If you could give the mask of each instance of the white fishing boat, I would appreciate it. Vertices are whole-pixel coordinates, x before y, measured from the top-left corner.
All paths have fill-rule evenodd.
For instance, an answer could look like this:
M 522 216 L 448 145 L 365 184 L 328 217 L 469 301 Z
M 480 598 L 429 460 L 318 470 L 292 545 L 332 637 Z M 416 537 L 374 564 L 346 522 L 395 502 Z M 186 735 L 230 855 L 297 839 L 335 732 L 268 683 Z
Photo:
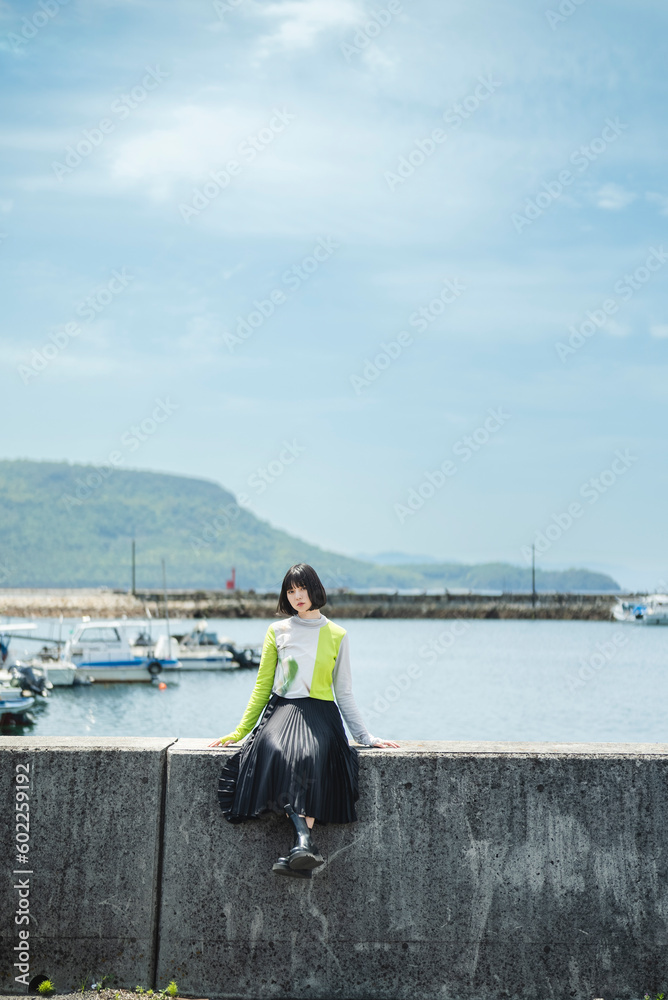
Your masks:
M 51 686 L 70 686 L 77 683 L 86 681 L 82 678 L 77 678 L 76 666 L 59 658 L 59 649 L 63 644 L 59 639 L 40 637 L 30 633 L 38 627 L 35 623 L 10 625 L 0 624 L 0 663 L 6 667 L 16 666 L 22 668 L 32 668 L 37 672 L 42 671 Z M 35 656 L 26 659 L 15 659 L 10 653 L 10 639 L 18 633 L 27 633 L 18 637 L 26 641 L 46 643 Z
M 18 633 L 27 633 L 37 628 L 36 624 L 32 623 L 16 624 L 2 623 L 0 626 L 0 668 L 4 667 L 10 663 L 10 647 L 11 639 Z
M 42 659 L 27 661 L 32 665 L 39 662 L 45 670 L 48 679 L 54 687 L 68 687 L 78 684 L 85 684 L 90 683 L 90 679 L 78 673 L 77 668 L 74 664 L 60 659 Z
M 668 625 L 668 595 L 662 594 L 652 594 L 644 598 L 629 600 L 619 599 L 612 612 L 613 618 L 618 622 L 642 625 Z
M 188 634 L 174 637 L 178 639 L 178 657 L 182 670 L 227 670 L 238 669 L 240 665 L 228 647 L 222 645 L 215 632 L 207 631 L 206 622 L 202 621 Z
M 201 620 L 192 631 L 184 635 L 175 636 L 178 640 L 178 657 L 184 670 L 229 670 L 257 666 L 259 662 L 259 653 L 255 647 L 237 648 L 228 637 L 219 638 L 216 633 L 207 630 L 207 621 Z
M 86 621 L 79 624 L 65 644 L 60 661 L 75 666 L 78 677 L 92 681 L 113 682 L 148 682 L 156 678 L 164 671 L 178 670 L 181 666 L 175 654 L 176 643 L 167 636 L 160 636 L 155 643 L 148 646 L 134 645 L 138 624 L 123 620 L 113 621 Z

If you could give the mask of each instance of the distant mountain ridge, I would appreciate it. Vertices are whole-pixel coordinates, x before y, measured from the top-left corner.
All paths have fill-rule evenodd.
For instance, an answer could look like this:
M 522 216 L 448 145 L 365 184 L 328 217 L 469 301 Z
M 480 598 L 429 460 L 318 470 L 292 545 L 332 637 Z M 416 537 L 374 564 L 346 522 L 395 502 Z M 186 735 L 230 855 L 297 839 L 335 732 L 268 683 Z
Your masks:
M 315 565 L 327 589 L 354 588 L 434 589 L 441 587 L 518 591 L 531 589 L 530 569 L 503 563 L 468 565 L 452 563 L 426 563 L 382 565 L 329 552 L 275 528 L 238 504 L 234 495 L 213 481 L 179 475 L 30 460 L 0 460 L 0 587 L 130 587 L 130 540 L 137 539 L 137 588 L 161 586 L 161 557 L 166 559 L 169 587 L 223 589 L 234 565 L 239 589 L 276 589 L 289 565 L 301 561 Z M 583 569 L 536 572 L 537 590 L 582 590 L 617 591 L 620 586 L 608 575 Z
M 438 563 L 440 561 L 434 557 L 423 555 L 424 554 L 416 555 L 393 551 L 378 553 L 372 555 L 360 553 L 355 554 L 357 559 L 377 565 L 383 565 L 398 566 L 406 564 L 418 565 Z

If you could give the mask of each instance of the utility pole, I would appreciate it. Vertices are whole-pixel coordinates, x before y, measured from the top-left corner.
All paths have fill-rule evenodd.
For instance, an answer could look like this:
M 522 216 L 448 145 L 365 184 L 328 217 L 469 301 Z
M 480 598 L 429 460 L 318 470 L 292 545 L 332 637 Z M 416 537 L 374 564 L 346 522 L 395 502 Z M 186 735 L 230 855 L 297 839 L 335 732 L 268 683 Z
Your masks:
M 535 544 L 532 544 L 532 607 L 535 608 L 536 602 L 535 571 Z
M 161 558 L 162 567 L 163 589 L 164 596 L 165 614 L 168 643 L 168 651 L 170 651 L 170 637 L 169 614 L 167 593 L 165 560 Z
M 132 544 L 132 595 L 135 596 L 136 592 L 136 549 L 135 540 L 133 537 Z

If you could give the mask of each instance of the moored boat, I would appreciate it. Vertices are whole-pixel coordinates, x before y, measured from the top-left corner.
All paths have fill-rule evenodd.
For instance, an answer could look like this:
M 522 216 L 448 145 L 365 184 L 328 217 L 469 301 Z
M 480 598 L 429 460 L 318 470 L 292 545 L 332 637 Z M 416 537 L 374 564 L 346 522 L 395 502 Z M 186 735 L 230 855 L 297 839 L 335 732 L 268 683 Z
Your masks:
M 257 666 L 259 662 L 259 653 L 254 646 L 239 648 L 227 637 L 219 638 L 217 633 L 207 630 L 207 621 L 201 620 L 192 631 L 184 635 L 174 636 L 178 641 L 178 658 L 183 670 L 226 670 Z
M 612 611 L 613 617 L 617 622 L 645 625 L 668 625 L 668 595 L 662 594 L 653 594 L 638 600 L 619 600 Z
M 14 687 L 2 685 L 0 688 L 0 719 L 5 715 L 15 716 L 22 715 L 30 710 L 35 702 L 35 696 L 25 693 L 18 687 Z
M 172 654 L 175 643 L 168 641 L 166 636 L 159 638 L 155 645 L 143 646 L 134 646 L 131 640 L 137 630 L 137 624 L 122 620 L 112 621 L 86 621 L 78 625 L 66 643 L 60 661 L 75 665 L 78 678 L 104 682 L 148 682 L 156 678 L 165 670 L 174 670 L 180 667 L 179 660 Z
M 229 648 L 222 646 L 215 632 L 207 631 L 206 622 L 202 621 L 188 634 L 175 636 L 178 642 L 178 657 L 182 670 L 225 670 L 238 669 L 240 665 L 235 659 Z
M 37 698 L 46 699 L 52 686 L 41 667 L 33 666 L 16 661 L 0 668 L 0 720 L 3 724 L 13 718 L 19 717 L 25 719 Z M 6 665 L 9 657 L 9 645 L 5 631 L 0 656 Z M 26 630 L 27 626 L 19 627 L 10 631 Z M 8 629 L 7 625 L 0 628 Z

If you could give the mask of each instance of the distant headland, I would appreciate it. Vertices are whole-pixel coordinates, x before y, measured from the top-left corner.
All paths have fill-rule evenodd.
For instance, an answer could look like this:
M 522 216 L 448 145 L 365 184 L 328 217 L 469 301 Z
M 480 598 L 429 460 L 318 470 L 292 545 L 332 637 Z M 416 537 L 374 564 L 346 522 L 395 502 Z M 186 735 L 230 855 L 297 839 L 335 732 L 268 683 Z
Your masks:
M 223 590 L 234 566 L 236 587 L 244 591 L 276 590 L 288 565 L 302 561 L 316 565 L 327 590 L 443 591 L 449 589 L 519 593 L 532 590 L 531 568 L 496 562 L 476 565 L 439 562 L 383 564 L 340 555 L 300 540 L 257 517 L 230 492 L 206 479 L 122 468 L 26 460 L 0 460 L 0 588 L 132 588 L 131 547 L 136 542 L 135 587 L 154 590 L 162 585 L 161 560 L 166 561 L 169 588 Z M 549 571 L 536 567 L 536 592 L 619 592 L 619 585 L 610 576 L 583 568 Z

